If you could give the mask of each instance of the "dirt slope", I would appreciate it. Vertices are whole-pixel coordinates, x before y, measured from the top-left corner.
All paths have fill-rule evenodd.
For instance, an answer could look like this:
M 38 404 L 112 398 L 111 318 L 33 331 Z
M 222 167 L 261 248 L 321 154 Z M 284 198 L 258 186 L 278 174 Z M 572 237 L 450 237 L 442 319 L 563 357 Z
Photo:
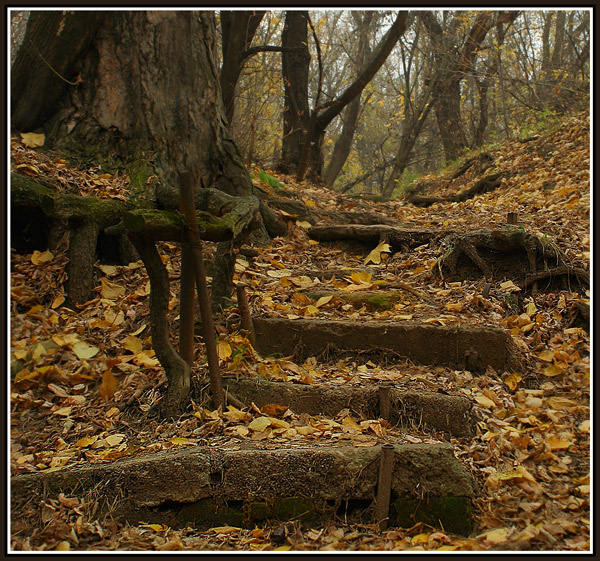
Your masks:
M 462 538 L 421 524 L 379 532 L 375 526 L 351 526 L 338 519 L 325 527 L 271 524 L 255 530 L 225 527 L 204 531 L 145 525 L 125 526 L 97 519 L 83 497 L 33 498 L 36 518 L 13 521 L 11 543 L 14 550 L 43 549 L 205 550 L 210 549 L 263 550 L 548 550 L 577 551 L 589 549 L 590 429 L 590 341 L 580 309 L 590 299 L 586 287 L 542 290 L 534 296 L 512 284 L 510 278 L 495 279 L 488 288 L 483 278 L 448 283 L 433 274 L 437 261 L 449 248 L 446 233 L 505 227 L 508 212 L 518 213 L 517 226 L 556 245 L 574 266 L 590 270 L 589 116 L 583 113 L 525 142 L 517 140 L 497 146 L 491 171 L 510 172 L 497 189 L 460 203 L 438 203 L 422 209 L 401 200 L 378 204 L 344 196 L 284 177 L 278 178 L 311 209 L 380 213 L 405 228 L 428 228 L 438 233 L 433 241 L 378 261 L 379 251 L 365 264 L 370 250 L 355 244 L 318 243 L 310 238 L 310 224 L 288 215 L 289 234 L 236 263 L 236 281 L 246 283 L 252 315 L 291 319 L 304 318 L 501 327 L 510 333 L 519 355 L 520 366 L 506 371 L 463 369 L 404 362 L 385 364 L 355 358 L 328 361 L 316 355 L 300 363 L 284 358 L 257 356 L 239 326 L 239 312 L 235 304 L 219 320 L 219 350 L 223 373 L 242 378 L 278 380 L 307 385 L 323 383 L 361 387 L 387 380 L 410 390 L 442 392 L 465 396 L 473 403 L 477 424 L 474 438 L 454 438 L 443 432 L 401 430 L 377 419 L 359 418 L 346 411 L 334 418 L 250 407 L 244 410 L 209 411 L 207 371 L 202 345 L 197 345 L 192 398 L 188 412 L 175 422 L 161 422 L 153 415 L 166 381 L 151 348 L 148 314 L 148 280 L 141 262 L 124 266 L 96 264 L 96 297 L 77 311 L 64 307 L 65 252 L 11 253 L 11 473 L 58 469 L 75 464 L 101 463 L 183 446 L 254 446 L 260 448 L 328 443 L 370 447 L 387 442 L 450 442 L 478 485 L 473 535 Z M 82 185 L 86 194 L 112 197 L 125 180 L 109 177 L 99 169 L 75 168 L 59 155 L 27 148 L 16 138 L 12 144 L 12 169 L 73 190 Z M 171 279 L 171 311 L 173 342 L 178 332 L 179 247 L 165 243 L 160 248 Z M 352 303 L 341 296 L 394 289 L 401 294 L 388 309 Z M 479 177 L 469 172 L 449 184 L 447 176 L 431 176 L 431 194 L 442 196 L 470 187 Z M 251 423 L 268 415 L 286 420 L 278 426 Z M 322 271 L 339 271 L 333 279 Z M 332 296 L 310 297 L 314 291 Z

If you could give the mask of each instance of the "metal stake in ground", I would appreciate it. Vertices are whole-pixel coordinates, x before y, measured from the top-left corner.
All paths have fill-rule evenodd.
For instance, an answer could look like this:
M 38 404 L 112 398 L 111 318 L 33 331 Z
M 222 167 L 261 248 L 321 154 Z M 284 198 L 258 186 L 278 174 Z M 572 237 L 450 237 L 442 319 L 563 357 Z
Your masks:
M 214 326 L 210 304 L 203 258 L 203 251 L 199 233 L 193 195 L 193 180 L 190 172 L 187 171 L 179 174 L 180 198 L 180 204 L 186 223 L 189 237 L 193 250 L 193 259 L 195 279 L 199 302 L 202 321 L 202 332 L 205 345 L 209 370 L 209 376 L 213 405 L 216 409 L 224 404 L 223 392 L 216 345 Z
M 375 513 L 376 521 L 379 525 L 381 531 L 388 527 L 390 501 L 392 482 L 392 477 L 394 469 L 394 446 L 391 444 L 383 444 L 381 450 L 378 482 Z

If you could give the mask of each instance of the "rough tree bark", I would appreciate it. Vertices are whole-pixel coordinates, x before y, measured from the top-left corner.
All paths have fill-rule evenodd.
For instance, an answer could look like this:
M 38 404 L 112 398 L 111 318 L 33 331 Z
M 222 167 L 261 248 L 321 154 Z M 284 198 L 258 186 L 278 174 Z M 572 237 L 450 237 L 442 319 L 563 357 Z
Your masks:
M 334 146 L 333 152 L 324 174 L 324 179 L 327 186 L 332 188 L 349 155 L 361 108 L 361 95 L 358 95 L 349 105 L 344 111 L 342 131 Z M 358 36 L 358 43 L 356 59 L 356 72 L 358 76 L 364 68 L 369 54 L 369 29 L 374 16 L 374 12 L 362 12 L 353 11 L 352 13 L 355 23 Z
M 103 159 L 118 158 L 124 162 L 124 171 L 141 166 L 147 168 L 146 179 L 156 174 L 158 180 L 154 191 L 138 193 L 137 202 L 176 211 L 179 205 L 178 172 L 190 171 L 197 186 L 213 187 L 235 197 L 253 194 L 253 188 L 238 151 L 227 129 L 216 66 L 216 26 L 213 12 L 165 11 L 64 12 L 49 11 L 32 13 L 23 42 L 12 67 L 12 129 L 24 132 L 40 127 L 45 131 L 47 146 L 96 150 Z M 170 414 L 182 410 L 189 388 L 188 365 L 171 346 L 165 333 L 163 301 L 169 294 L 151 244 L 137 244 L 153 281 L 152 307 L 153 338 L 159 347 L 155 349 L 174 390 L 169 389 L 165 411 Z M 79 225 L 76 232 L 91 242 L 98 228 L 92 223 L 85 227 Z M 147 182 L 143 180 L 142 191 L 147 190 Z
M 297 168 L 300 162 L 304 136 L 304 132 L 307 128 L 309 117 L 308 84 L 310 57 L 308 49 L 308 11 L 287 11 L 285 19 L 284 28 L 282 34 L 282 46 L 286 49 L 282 54 L 282 75 L 284 87 L 283 130 L 281 163 L 277 166 L 283 173 L 293 173 Z
M 420 12 L 421 19 L 429 34 L 438 67 L 443 68 L 443 72 L 438 82 L 435 93 L 435 114 L 443 146 L 446 161 L 450 162 L 458 158 L 463 149 L 468 145 L 461 115 L 461 84 L 466 72 L 470 71 L 476 55 L 490 28 L 495 24 L 497 17 L 494 12 L 488 11 L 479 13 L 469 31 L 461 51 L 456 46 L 459 42 L 456 19 L 445 30 L 440 24 L 432 11 Z
M 326 130 L 329 125 L 364 89 L 384 63 L 400 37 L 407 27 L 408 11 L 399 11 L 396 19 L 386 34 L 374 50 L 374 54 L 358 77 L 334 100 L 322 106 L 316 107 L 316 119 L 310 135 L 306 135 L 300 146 L 294 144 L 294 152 L 285 152 L 281 155 L 285 162 L 300 162 L 304 147 L 304 143 L 310 143 L 309 177 L 314 180 L 320 180 L 323 174 L 323 155 L 322 148 Z M 302 123 L 306 131 L 308 127 L 308 94 L 306 94 L 306 110 L 300 108 L 296 105 L 289 105 L 293 110 L 296 106 L 299 110 L 297 117 L 306 115 L 306 121 Z M 286 139 L 286 133 L 284 127 L 284 142 Z M 289 107 L 286 99 L 286 109 Z
M 235 107 L 235 93 L 236 85 L 243 67 L 244 59 L 241 54 L 249 49 L 256 31 L 266 11 L 228 11 L 222 10 L 220 14 L 222 53 L 222 62 L 220 78 L 221 89 L 227 122 L 231 123 L 234 115 Z

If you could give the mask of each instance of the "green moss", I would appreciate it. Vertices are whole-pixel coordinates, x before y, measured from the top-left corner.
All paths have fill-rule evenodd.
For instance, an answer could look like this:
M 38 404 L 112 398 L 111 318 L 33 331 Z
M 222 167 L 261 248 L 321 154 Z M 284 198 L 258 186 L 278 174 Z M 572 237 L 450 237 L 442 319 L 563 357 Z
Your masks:
M 428 498 L 421 500 L 402 497 L 395 500 L 391 508 L 390 521 L 402 527 L 411 527 L 418 522 L 422 522 L 430 526 L 440 528 L 447 532 L 463 535 L 469 535 L 472 529 L 471 500 L 467 497 L 450 497 L 440 497 Z
M 365 302 L 369 309 L 388 310 L 392 308 L 393 306 L 400 298 L 398 295 L 392 294 L 376 294 L 374 295 L 370 295 L 366 297 Z

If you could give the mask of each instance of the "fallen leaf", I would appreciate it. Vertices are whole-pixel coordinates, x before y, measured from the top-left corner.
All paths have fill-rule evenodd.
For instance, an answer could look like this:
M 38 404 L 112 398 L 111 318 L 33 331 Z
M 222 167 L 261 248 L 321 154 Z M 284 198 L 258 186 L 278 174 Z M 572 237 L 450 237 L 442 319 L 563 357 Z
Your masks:
M 241 531 L 241 528 L 237 527 L 229 526 L 222 526 L 220 527 L 214 527 L 209 529 L 209 531 L 214 532 L 220 534 L 228 534 Z
M 544 375 L 548 377 L 552 377 L 557 376 L 562 374 L 566 371 L 557 365 L 553 364 L 544 369 Z
M 232 355 L 232 350 L 230 345 L 227 340 L 220 340 L 217 345 L 217 351 L 219 359 L 224 360 L 228 358 Z
M 129 334 L 122 342 L 123 348 L 130 351 L 134 354 L 142 353 L 143 348 L 143 342 L 138 338 Z
M 490 408 L 490 409 L 496 405 L 494 401 L 493 401 L 489 398 L 485 396 L 480 394 L 475 396 L 475 399 L 479 405 L 486 408 Z
M 380 242 L 377 247 L 372 250 L 362 263 L 366 265 L 370 262 L 376 264 L 380 264 L 382 259 L 381 257 L 382 253 L 387 253 L 391 252 L 391 248 L 389 244 L 385 242 Z
M 281 415 L 287 411 L 289 407 L 275 404 L 267 404 L 261 407 L 261 412 L 270 417 L 277 417 Z
M 100 292 L 103 298 L 110 300 L 115 300 L 121 296 L 125 294 L 125 288 L 117 284 L 111 282 L 104 278 L 100 278 L 101 288 Z
M 429 534 L 425 533 L 421 533 L 412 537 L 411 541 L 411 545 L 416 546 L 414 545 L 424 544 L 428 542 L 429 538 Z
M 266 417 L 259 417 L 252 421 L 248 426 L 248 428 L 256 432 L 263 432 L 271 425 L 271 421 Z
M 51 251 L 47 250 L 42 252 L 35 250 L 31 257 L 31 262 L 37 266 L 42 265 L 51 261 L 54 259 L 54 255 Z
M 45 135 L 42 133 L 36 133 L 30 132 L 28 133 L 21 133 L 21 141 L 26 147 L 30 148 L 34 148 L 43 146 L 45 141 Z
M 76 356 L 80 359 L 90 359 L 98 353 L 100 349 L 97 347 L 88 345 L 88 344 L 82 341 L 79 341 L 71 347 Z
M 116 390 L 117 386 L 117 381 L 113 374 L 112 374 L 111 370 L 106 370 L 102 375 L 102 382 L 99 391 L 100 396 L 106 398 L 104 399 L 108 401 L 114 394 Z
M 518 387 L 520 381 L 522 381 L 522 377 L 521 375 L 517 373 L 513 373 L 506 377 L 503 381 L 504 383 L 510 390 L 515 391 Z

